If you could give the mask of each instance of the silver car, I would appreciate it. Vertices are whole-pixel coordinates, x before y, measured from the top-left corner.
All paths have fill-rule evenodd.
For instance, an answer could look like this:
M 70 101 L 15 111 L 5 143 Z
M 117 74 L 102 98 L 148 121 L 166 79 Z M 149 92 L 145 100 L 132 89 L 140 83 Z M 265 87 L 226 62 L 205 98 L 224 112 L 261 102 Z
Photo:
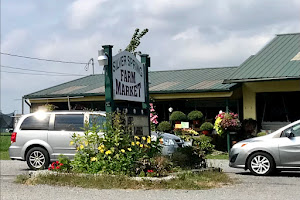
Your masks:
M 9 148 L 9 155 L 12 160 L 19 160 L 26 161 L 29 167 L 34 170 L 39 169 L 47 168 L 50 162 L 57 160 L 59 155 L 63 154 L 67 156 L 71 159 L 74 158 L 76 151 L 75 146 L 70 146 L 71 137 L 74 133 L 83 135 L 84 131 L 83 129 L 85 120 L 91 123 L 103 124 L 106 119 L 104 112 L 67 111 L 62 112 L 39 112 L 23 115 L 18 122 L 11 136 L 11 145 Z
M 177 148 L 180 148 L 184 146 L 185 144 L 183 140 L 179 137 L 173 134 L 160 132 L 157 133 L 157 132 L 152 131 L 151 134 L 151 139 L 152 141 L 156 141 L 158 137 L 161 137 L 162 139 L 162 155 L 170 156 L 171 155 L 175 152 Z
M 233 146 L 231 150 L 229 155 L 230 167 L 249 169 L 254 175 L 268 175 L 276 171 L 293 171 L 300 170 L 300 119 L 268 135 L 249 139 L 239 142 Z

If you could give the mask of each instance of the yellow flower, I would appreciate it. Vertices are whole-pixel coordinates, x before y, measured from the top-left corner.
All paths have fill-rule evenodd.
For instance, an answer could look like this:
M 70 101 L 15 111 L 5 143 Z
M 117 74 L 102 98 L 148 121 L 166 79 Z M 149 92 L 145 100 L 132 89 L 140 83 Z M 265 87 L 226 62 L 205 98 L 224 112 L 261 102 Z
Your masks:
M 86 141 L 84 142 L 85 146 L 88 146 L 88 141 Z
M 72 140 L 70 143 L 70 145 L 71 147 L 74 143 Z
M 106 155 L 108 155 L 112 153 L 109 149 L 108 151 L 105 152 Z
M 135 142 L 131 142 L 131 145 L 134 146 L 135 146 Z
M 142 138 L 145 142 L 146 138 L 146 137 L 142 137 Z
M 136 145 L 139 145 L 141 143 L 138 141 L 137 140 Z
M 102 149 L 99 151 L 102 153 L 104 153 L 104 150 Z
M 78 152 L 79 148 L 79 147 L 77 147 L 76 149 Z
M 122 151 L 120 152 L 125 153 L 125 150 L 123 149 L 120 150 Z
M 80 149 L 84 149 L 84 146 L 82 145 L 80 145 Z
M 91 159 L 92 163 L 93 161 L 97 161 L 97 158 L 96 157 L 92 157 Z
M 99 147 L 104 148 L 105 146 L 103 144 Z
M 149 146 L 148 145 L 144 145 L 145 148 L 149 148 Z
M 141 139 L 137 136 L 133 137 L 138 140 Z
M 149 137 L 148 136 L 147 141 L 148 144 L 151 143 L 151 137 Z
M 140 147 L 143 148 L 143 144 L 140 144 Z
M 129 150 L 127 151 L 132 151 L 132 149 L 130 148 L 126 148 Z
M 99 151 L 102 149 L 100 145 L 98 148 Z

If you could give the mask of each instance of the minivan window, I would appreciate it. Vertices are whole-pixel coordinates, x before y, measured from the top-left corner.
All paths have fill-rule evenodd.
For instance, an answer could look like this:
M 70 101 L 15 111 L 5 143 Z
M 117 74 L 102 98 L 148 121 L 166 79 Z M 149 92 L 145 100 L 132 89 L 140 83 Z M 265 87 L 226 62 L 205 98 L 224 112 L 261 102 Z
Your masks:
M 82 114 L 56 114 L 55 117 L 54 130 L 74 131 L 83 131 L 84 123 L 84 115 Z
M 98 114 L 90 114 L 89 121 L 89 126 L 92 127 L 94 123 L 97 127 L 98 125 L 100 130 L 97 131 L 99 131 L 104 129 L 104 126 L 103 126 L 106 121 L 106 117 Z
M 21 130 L 48 130 L 49 126 L 49 122 L 50 116 L 49 114 L 46 114 L 42 116 L 38 115 L 35 115 L 27 117 L 23 122 L 20 127 Z

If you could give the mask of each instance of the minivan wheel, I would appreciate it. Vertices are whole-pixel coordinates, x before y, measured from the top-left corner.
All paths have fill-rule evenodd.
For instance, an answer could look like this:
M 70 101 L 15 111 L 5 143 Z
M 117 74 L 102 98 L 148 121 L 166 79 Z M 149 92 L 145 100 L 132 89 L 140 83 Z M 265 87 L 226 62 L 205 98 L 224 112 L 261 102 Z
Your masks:
M 35 147 L 31 149 L 30 149 L 26 155 L 26 157 L 27 165 L 28 165 L 30 169 L 34 170 L 38 170 L 47 168 L 49 165 L 49 159 L 48 152 L 44 149 L 40 147 Z
M 269 154 L 262 152 L 258 152 L 251 155 L 248 160 L 248 167 L 252 174 L 257 175 L 264 176 L 269 175 L 273 172 L 274 172 L 275 165 L 273 159 Z

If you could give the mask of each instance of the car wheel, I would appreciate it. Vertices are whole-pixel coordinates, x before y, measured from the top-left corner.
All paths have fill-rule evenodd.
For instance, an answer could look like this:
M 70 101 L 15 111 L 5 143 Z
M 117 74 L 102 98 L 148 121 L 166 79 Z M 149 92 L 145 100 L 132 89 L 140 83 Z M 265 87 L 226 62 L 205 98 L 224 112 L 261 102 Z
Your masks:
M 31 149 L 30 149 L 27 154 L 26 157 L 27 165 L 28 165 L 30 169 L 34 170 L 38 170 L 47 168 L 49 165 L 49 159 L 48 152 L 44 149 L 40 147 L 35 147 Z
M 248 167 L 252 174 L 257 175 L 261 175 L 261 176 L 265 175 L 269 175 L 273 172 L 274 172 L 275 165 L 273 159 L 269 154 L 262 152 L 258 152 L 251 155 L 248 160 Z

